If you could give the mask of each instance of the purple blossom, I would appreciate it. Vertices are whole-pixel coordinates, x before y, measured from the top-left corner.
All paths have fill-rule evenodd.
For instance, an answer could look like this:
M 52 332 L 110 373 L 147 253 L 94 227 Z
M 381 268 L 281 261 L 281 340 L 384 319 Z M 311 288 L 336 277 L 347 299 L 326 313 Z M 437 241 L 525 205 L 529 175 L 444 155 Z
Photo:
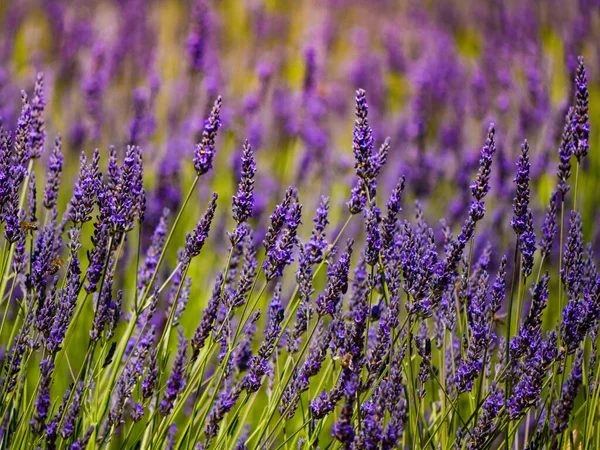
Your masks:
M 569 417 L 571 414 L 579 389 L 582 383 L 582 379 L 583 373 L 582 369 L 583 359 L 583 351 L 579 350 L 575 358 L 570 374 L 562 388 L 561 396 L 555 402 L 552 407 L 552 414 L 550 420 L 550 433 L 553 441 L 568 428 Z
M 185 387 L 186 383 L 185 374 L 185 368 L 187 360 L 187 351 L 188 341 L 180 335 L 177 354 L 170 374 L 166 382 L 166 388 L 164 392 L 163 397 L 159 405 L 160 412 L 166 415 L 170 413 L 179 394 Z
M 201 141 L 196 147 L 194 157 L 194 165 L 197 175 L 200 176 L 212 169 L 213 160 L 215 153 L 215 140 L 219 129 L 221 125 L 221 121 L 220 117 L 222 101 L 220 95 L 215 102 L 213 107 L 205 123 Z
M 218 274 L 212 293 L 207 306 L 204 310 L 202 318 L 191 340 L 191 346 L 193 350 L 192 360 L 196 358 L 201 348 L 204 347 L 206 339 L 209 337 L 214 325 L 217 315 L 222 296 L 221 293 L 224 280 L 223 273 Z
M 481 201 L 489 191 L 490 187 L 489 183 L 491 174 L 492 159 L 496 150 L 495 139 L 494 141 L 495 129 L 494 124 L 490 124 L 490 125 L 486 142 L 482 149 L 479 164 L 479 169 L 475 180 L 470 185 L 473 197 L 478 201 Z
M 44 149 L 45 139 L 46 135 L 43 114 L 46 103 L 44 93 L 44 74 L 41 72 L 37 74 L 33 96 L 31 100 L 31 116 L 30 114 L 31 125 L 29 137 L 30 157 L 33 159 L 39 158 Z
M 51 402 L 50 390 L 54 368 L 54 363 L 53 358 L 48 356 L 41 361 L 40 366 L 40 380 L 37 392 L 37 396 L 35 402 L 35 411 L 33 420 L 30 423 L 32 430 L 35 434 L 39 434 L 45 429 L 45 422 L 48 416 Z
M 74 223 L 83 223 L 92 219 L 91 215 L 94 209 L 94 204 L 100 181 L 99 165 L 99 153 L 97 149 L 95 150 L 92 162 L 89 166 L 83 151 L 80 158 L 80 169 L 78 179 L 75 185 L 72 198 L 68 208 L 68 218 Z
M 579 164 L 589 151 L 589 141 L 590 127 L 588 113 L 588 107 L 589 97 L 586 72 L 582 56 L 579 56 L 575 77 L 576 94 L 575 113 L 574 117 L 575 121 L 575 126 L 574 135 L 576 139 L 576 144 L 574 147 L 573 152 Z
M 43 204 L 49 210 L 53 209 L 56 205 L 62 175 L 63 165 L 62 142 L 60 133 L 58 134 L 55 140 L 52 154 L 50 156 L 48 164 L 48 173 L 46 185 L 44 193 Z
M 185 248 L 185 259 L 190 260 L 199 255 L 207 238 L 216 211 L 218 194 L 214 193 L 207 209 L 200 220 L 192 234 L 188 233 L 186 237 Z
M 352 254 L 352 249 L 354 241 L 350 239 L 347 242 L 345 251 L 340 257 L 336 264 L 330 267 L 328 271 L 328 276 L 327 285 L 324 292 L 318 296 L 315 302 L 316 307 L 316 311 L 319 316 L 323 316 L 327 314 L 334 316 L 342 297 L 346 293 L 348 286 L 348 277 L 350 266 L 350 261 Z
M 254 176 L 256 172 L 256 165 L 253 152 L 251 147 L 247 140 L 246 141 L 243 148 L 241 181 L 240 179 L 237 193 L 233 198 L 232 206 L 233 218 L 238 224 L 247 220 L 252 214 L 254 203 Z
M 558 182 L 557 189 L 561 194 L 563 200 L 570 188 L 568 181 L 571 174 L 571 157 L 573 153 L 575 125 L 575 109 L 570 107 L 565 119 L 565 123 L 562 134 L 560 145 L 558 149 L 559 159 L 559 163 L 557 172 Z
M 514 180 L 516 184 L 516 195 L 513 201 L 513 218 L 510 224 L 517 235 L 523 234 L 528 228 L 527 219 L 528 221 L 530 194 L 530 171 L 531 165 L 529 161 L 529 146 L 527 141 L 525 140 L 521 147 L 521 154 L 517 163 L 517 173 Z

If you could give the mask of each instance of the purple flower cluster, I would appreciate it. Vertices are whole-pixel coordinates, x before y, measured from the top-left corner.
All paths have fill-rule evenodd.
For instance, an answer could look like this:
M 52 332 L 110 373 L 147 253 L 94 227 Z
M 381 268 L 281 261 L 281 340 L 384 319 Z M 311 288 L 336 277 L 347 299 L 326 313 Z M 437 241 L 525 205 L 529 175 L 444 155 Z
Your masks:
M 560 13 L 528 4 L 474 8 L 455 2 L 399 8 L 386 4 L 332 1 L 298 14 L 315 29 L 303 30 L 288 6 L 222 4 L 193 0 L 192 5 L 142 1 L 100 2 L 100 6 L 44 1 L 34 13 L 18 2 L 1 9 L 0 54 L 7 65 L 0 75 L 0 446 L 47 448 L 276 448 L 299 447 L 359 449 L 496 449 L 500 446 L 550 449 L 596 442 L 600 281 L 593 200 L 594 173 L 591 101 L 599 79 L 593 74 L 596 5 L 566 5 Z M 541 45 L 540 35 L 560 30 L 564 39 L 565 65 L 574 82 L 567 98 L 554 88 L 557 58 Z M 28 35 L 36 22 L 45 25 L 33 35 L 52 33 L 52 59 L 14 36 Z M 14 109 L 18 85 L 39 66 L 48 66 L 21 95 L 20 111 Z M 179 45 L 187 58 L 182 71 L 171 68 L 172 45 Z M 186 21 L 166 28 L 177 33 L 159 33 L 153 19 Z M 219 194 L 232 196 L 231 210 L 216 209 Z M 114 19 L 114 34 L 95 28 Z M 584 48 L 590 61 L 569 56 Z M 244 53 L 232 30 L 243 31 Z M 296 35 L 308 41 L 283 48 Z M 57 136 L 46 153 L 47 136 Z

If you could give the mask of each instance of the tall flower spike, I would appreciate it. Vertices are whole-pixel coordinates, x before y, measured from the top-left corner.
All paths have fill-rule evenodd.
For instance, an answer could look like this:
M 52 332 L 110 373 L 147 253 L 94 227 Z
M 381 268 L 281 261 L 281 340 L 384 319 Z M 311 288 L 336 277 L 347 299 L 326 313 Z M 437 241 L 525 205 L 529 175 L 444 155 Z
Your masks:
M 290 207 L 286 218 L 287 224 L 287 228 L 282 231 L 274 246 L 269 249 L 266 256 L 265 261 L 262 267 L 268 280 L 282 276 L 284 268 L 293 261 L 292 252 L 297 239 L 297 229 L 301 222 L 302 205 L 299 203 L 293 203 Z
M 380 210 L 376 207 L 365 209 L 366 235 L 366 241 L 365 258 L 368 265 L 375 266 L 379 260 L 379 254 L 382 246 L 381 235 L 379 227 L 380 217 Z
M 246 221 L 252 214 L 254 203 L 254 178 L 256 171 L 256 166 L 253 151 L 247 139 L 243 147 L 242 166 L 242 170 L 241 179 L 238 188 L 237 194 L 233 198 L 232 205 L 233 219 L 239 224 Z
M 289 208 L 294 198 L 297 197 L 297 193 L 295 189 L 290 186 L 285 193 L 284 199 L 281 204 L 276 205 L 270 217 L 270 223 L 264 239 L 263 244 L 267 253 L 274 246 L 281 231 L 285 223 Z
M 74 223 L 83 223 L 92 219 L 91 215 L 94 209 L 95 198 L 99 188 L 99 179 L 100 175 L 98 166 L 99 160 L 99 152 L 96 148 L 92 162 L 89 166 L 85 154 L 82 152 L 80 159 L 80 166 L 79 175 L 73 191 L 73 195 L 68 208 L 68 218 Z
M 205 122 L 204 129 L 202 135 L 202 139 L 200 143 L 196 145 L 194 160 L 194 165 L 197 175 L 200 176 L 208 172 L 212 167 L 215 151 L 215 140 L 219 129 L 221 125 L 220 115 L 222 103 L 220 95 L 215 102 L 210 114 Z
M 550 431 L 552 439 L 555 440 L 559 434 L 565 431 L 568 427 L 569 417 L 573 408 L 576 396 L 582 383 L 582 377 L 583 351 L 580 349 L 577 354 L 574 361 L 571 372 L 563 387 L 561 395 L 555 402 L 552 408 L 552 415 L 550 421 Z
M 56 137 L 52 153 L 49 158 L 48 165 L 48 176 L 45 189 L 43 201 L 44 207 L 50 210 L 56 206 L 56 202 L 58 197 L 58 193 L 61 181 L 63 166 L 63 159 L 61 135 L 59 133 Z
M 204 347 L 206 339 L 209 337 L 216 319 L 221 301 L 221 292 L 224 279 L 222 271 L 217 277 L 212 293 L 211 297 L 208 304 L 204 310 L 202 318 L 191 340 L 191 346 L 193 350 L 192 360 L 199 354 L 200 349 Z
M 579 163 L 586 156 L 589 150 L 589 139 L 590 127 L 588 113 L 588 105 L 589 97 L 586 72 L 584 64 L 583 57 L 579 55 L 578 60 L 578 64 L 575 76 L 576 94 L 575 119 L 576 119 L 575 134 L 577 141 L 574 150 L 574 154 Z
M 17 129 L 15 135 L 15 152 L 16 162 L 21 165 L 25 166 L 30 158 L 30 144 L 29 140 L 31 131 L 31 106 L 26 93 L 22 90 L 21 94 L 22 102 L 22 109 L 17 124 Z
M 533 219 L 531 210 L 528 210 L 526 217 L 526 228 L 524 232 L 519 235 L 519 247 L 521 251 L 521 271 L 524 277 L 530 276 L 534 265 L 534 255 L 536 248 L 536 237 L 533 228 Z
M 481 150 L 478 173 L 475 180 L 470 185 L 473 197 L 478 201 L 481 201 L 489 191 L 490 187 L 489 183 L 491 174 L 492 159 L 496 149 L 494 135 L 495 137 L 495 128 L 493 122 L 489 127 L 486 143 Z
M 54 368 L 54 361 L 51 356 L 47 356 L 40 362 L 40 378 L 37 396 L 35 402 L 35 411 L 33 420 L 30 423 L 34 434 L 39 434 L 45 429 L 45 422 L 47 418 L 51 403 L 50 390 Z
M 199 255 L 208 236 L 213 219 L 216 211 L 218 194 L 214 193 L 207 209 L 198 223 L 192 234 L 188 233 L 186 238 L 185 247 L 185 257 L 189 260 Z
M 353 137 L 353 150 L 355 161 L 355 169 L 358 176 L 364 180 L 370 180 L 374 141 L 372 131 L 368 122 L 368 105 L 366 99 L 366 93 L 363 89 L 359 89 L 356 93 L 356 104 L 355 111 L 356 119 L 354 124 Z
M 521 146 L 521 154 L 517 163 L 517 173 L 514 180 L 516 184 L 516 195 L 513 201 L 513 209 L 514 215 L 511 221 L 511 225 L 518 236 L 527 230 L 527 225 L 530 196 L 530 171 L 531 165 L 529 161 L 529 145 L 526 139 Z
M 553 191 L 550 197 L 549 203 L 542 228 L 542 236 L 539 244 L 542 258 L 546 258 L 551 252 L 553 241 L 557 231 L 556 214 L 557 216 L 557 203 L 558 191 Z
M 482 407 L 482 414 L 472 433 L 470 433 L 470 437 L 466 447 L 469 450 L 476 450 L 484 447 L 484 445 L 488 438 L 494 431 L 498 423 L 497 418 L 501 408 L 504 406 L 504 394 L 502 390 L 497 387 L 495 382 L 493 382 L 490 388 L 489 394 L 486 399 Z
M 398 217 L 401 210 L 401 200 L 405 185 L 405 177 L 401 176 L 397 184 L 391 194 L 386 205 L 387 211 L 387 215 L 383 218 L 382 225 L 382 246 L 385 257 L 391 257 L 391 253 L 393 252 L 394 240 L 397 229 Z
M 146 256 L 138 271 L 138 289 L 141 290 L 147 287 L 157 267 L 159 258 L 166 242 L 167 224 L 168 215 L 170 211 L 165 208 L 154 231 L 151 239 L 151 243 L 146 252 Z
M 325 233 L 325 229 L 329 223 L 328 217 L 329 205 L 329 198 L 322 195 L 321 201 L 317 209 L 316 214 L 313 220 L 314 225 L 312 231 L 311 236 L 304 249 L 308 265 L 317 264 L 322 261 L 328 245 Z
M 342 254 L 337 262 L 328 270 L 327 285 L 324 292 L 319 295 L 315 302 L 317 315 L 322 316 L 328 314 L 334 316 L 343 295 L 347 292 L 348 286 L 348 277 L 354 241 L 349 239 L 346 245 L 346 251 Z
M 45 105 L 46 105 L 44 94 L 43 77 L 44 77 L 42 72 L 37 74 L 37 76 L 33 96 L 31 100 L 31 127 L 29 136 L 30 156 L 33 159 L 39 158 L 44 148 L 45 139 L 46 135 L 43 114 Z
M 563 200 L 570 188 L 568 181 L 571 174 L 571 157 L 573 153 L 574 143 L 575 121 L 576 123 L 575 113 L 575 109 L 572 107 L 569 109 L 565 119 L 565 123 L 561 138 L 561 142 L 558 150 L 559 158 L 559 163 L 557 172 L 557 176 L 559 180 L 557 189 L 561 194 Z
M 60 434 L 63 439 L 69 438 L 75 430 L 75 426 L 80 414 L 84 393 L 84 381 L 79 381 L 73 395 L 70 406 L 66 412 L 62 422 L 62 429 L 60 430 Z
M 67 274 L 67 282 L 65 288 L 59 290 L 57 295 L 58 301 L 57 309 L 49 338 L 46 344 L 47 350 L 51 353 L 55 353 L 59 351 L 74 312 L 79 289 L 79 283 L 80 267 L 76 254 L 73 254 L 72 259 Z
M 186 383 L 185 376 L 185 369 L 187 358 L 187 349 L 188 341 L 181 334 L 179 337 L 178 351 L 174 362 L 171 373 L 166 383 L 166 388 L 161 402 L 160 403 L 159 408 L 162 414 L 169 414 L 172 409 L 179 394 L 184 388 Z

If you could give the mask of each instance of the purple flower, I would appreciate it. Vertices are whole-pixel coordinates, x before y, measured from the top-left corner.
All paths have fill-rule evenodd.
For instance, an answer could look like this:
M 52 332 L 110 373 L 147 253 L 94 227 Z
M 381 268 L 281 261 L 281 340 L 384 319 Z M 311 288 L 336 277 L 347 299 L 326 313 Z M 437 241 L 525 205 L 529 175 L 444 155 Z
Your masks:
M 224 280 L 222 271 L 217 277 L 212 293 L 207 306 L 204 310 L 202 318 L 191 340 L 191 346 L 193 350 L 192 360 L 196 358 L 201 348 L 204 347 L 206 339 L 209 337 L 216 319 L 220 304 L 222 287 Z
M 313 221 L 314 226 L 312 230 L 311 237 L 304 248 L 306 261 L 307 265 L 317 264 L 322 261 L 328 245 L 325 232 L 325 229 L 329 223 L 328 217 L 329 205 L 329 197 L 322 196 Z
M 187 349 L 188 341 L 182 336 L 179 337 L 178 351 L 170 374 L 166 384 L 166 388 L 159 406 L 160 412 L 166 415 L 170 413 L 179 394 L 185 387 L 186 382 L 185 377 L 185 369 L 187 358 Z
M 354 124 L 353 137 L 353 150 L 355 161 L 354 167 L 359 178 L 367 181 L 370 180 L 373 172 L 372 162 L 374 147 L 374 140 L 371 128 L 368 122 L 368 105 L 366 101 L 366 93 L 362 88 L 356 91 L 356 104 L 355 111 L 356 119 Z
M 588 113 L 588 109 L 589 95 L 587 85 L 587 78 L 584 64 L 583 57 L 579 55 L 575 78 L 576 95 L 575 114 L 575 128 L 574 133 L 576 141 L 573 152 L 579 163 L 587 154 L 589 150 L 589 139 L 590 127 Z
M 212 165 L 215 152 L 215 140 L 221 124 L 220 116 L 222 101 L 220 95 L 215 102 L 210 114 L 205 123 L 201 142 L 195 146 L 194 165 L 197 175 L 200 176 L 212 169 Z
M 479 164 L 479 169 L 475 180 L 471 184 L 471 191 L 473 196 L 477 201 L 481 201 L 489 191 L 490 187 L 489 183 L 491 174 L 492 159 L 496 149 L 494 137 L 495 133 L 495 129 L 494 124 L 490 124 L 490 125 L 486 142 L 482 149 Z
M 524 232 L 519 235 L 519 247 L 521 251 L 521 272 L 526 279 L 531 274 L 534 263 L 534 255 L 536 248 L 536 237 L 533 228 L 533 219 L 531 211 L 529 210 L 526 216 L 526 228 Z
M 93 159 L 91 164 L 87 166 L 87 161 L 83 151 L 80 158 L 80 167 L 79 176 L 74 188 L 73 195 L 68 208 L 68 218 L 74 223 L 83 223 L 92 219 L 91 215 L 94 209 L 94 203 L 99 186 L 100 180 L 99 165 L 99 153 L 97 149 L 94 153 Z
M 33 159 L 39 158 L 43 152 L 46 134 L 43 116 L 44 109 L 46 104 L 43 89 L 43 79 L 44 75 L 41 71 L 37 76 L 33 96 L 31 100 L 31 116 L 30 114 L 31 125 L 29 137 L 30 157 Z
M 516 195 L 513 201 L 513 211 L 514 215 L 511 221 L 511 225 L 517 235 L 524 233 L 528 227 L 527 222 L 528 218 L 530 195 L 530 171 L 531 165 L 529 161 L 529 146 L 527 141 L 525 140 L 521 147 L 521 154 L 517 163 L 517 173 L 514 181 L 516 184 Z
M 542 277 L 539 283 L 536 284 L 529 313 L 520 327 L 518 333 L 510 342 L 510 347 L 513 358 L 519 358 L 524 354 L 530 350 L 530 343 L 536 341 L 538 335 L 542 335 L 542 315 L 547 303 L 549 294 L 548 289 L 549 276 L 547 271 Z
M 37 396 L 35 402 L 35 411 L 33 420 L 30 423 L 34 434 L 39 434 L 45 429 L 45 422 L 48 416 L 49 410 L 51 404 L 50 389 L 54 368 L 54 362 L 52 357 L 48 356 L 40 362 L 40 379 L 37 392 Z
M 142 399 L 148 399 L 152 397 L 155 388 L 158 381 L 159 372 L 158 370 L 157 349 L 152 347 L 149 351 L 148 361 L 146 368 L 146 373 L 141 385 L 142 391 Z
M 109 228 L 108 224 L 97 220 L 94 224 L 94 233 L 91 239 L 93 245 L 92 249 L 88 252 L 88 259 L 89 263 L 86 275 L 85 291 L 90 294 L 97 290 L 97 286 L 101 279 L 107 259 L 110 253 L 114 249 L 108 248 L 109 242 Z
M 550 366 L 554 363 L 557 353 L 556 340 L 557 342 L 557 336 L 555 332 L 550 332 L 544 341 L 539 333 L 534 342 L 529 342 L 530 349 L 523 365 L 523 370 L 519 377 L 519 380 L 513 388 L 512 393 L 507 405 L 507 412 L 510 419 L 517 419 L 526 413 L 528 408 L 534 405 L 538 400 L 542 390 L 544 379 Z
M 542 227 L 542 236 L 539 243 L 542 258 L 548 257 L 551 251 L 553 243 L 557 230 L 556 216 L 557 214 L 557 203 L 558 191 L 553 191 L 550 197 L 549 203 Z
M 131 418 L 134 423 L 138 422 L 143 418 L 144 412 L 144 406 L 139 403 L 140 402 L 136 402 L 132 407 L 130 417 L 131 415 Z
M 75 430 L 76 423 L 79 417 L 84 394 L 84 385 L 83 381 L 79 381 L 73 394 L 71 402 L 64 416 L 62 424 L 62 429 L 60 430 L 60 434 L 63 439 L 69 438 Z
M 243 147 L 242 166 L 242 170 L 241 179 L 239 184 L 237 194 L 233 197 L 232 208 L 234 220 L 239 224 L 247 220 L 252 214 L 254 203 L 254 178 L 256 171 L 256 165 L 252 149 L 247 139 Z
M 380 209 L 375 207 L 365 209 L 366 235 L 366 241 L 365 258 L 368 265 L 375 266 L 379 260 L 380 251 L 382 246 L 381 234 L 379 229 L 380 215 Z
M 563 265 L 561 273 L 561 279 L 568 292 L 572 292 L 577 293 L 580 287 L 579 283 L 582 275 L 583 253 L 584 252 L 581 216 L 577 211 L 571 211 L 570 218 L 570 225 L 569 232 L 563 255 Z
M 562 134 L 560 145 L 558 149 L 558 153 L 560 159 L 557 172 L 558 182 L 557 189 L 561 194 L 563 200 L 570 188 L 568 181 L 571 174 L 571 157 L 573 153 L 575 125 L 575 109 L 570 107 L 565 119 L 565 123 Z
M 348 277 L 350 266 L 350 261 L 352 254 L 353 240 L 349 239 L 346 246 L 346 251 L 340 257 L 337 263 L 330 267 L 328 274 L 327 285 L 324 292 L 318 296 L 315 302 L 316 306 L 316 311 L 319 316 L 323 316 L 329 314 L 333 317 L 341 300 L 342 296 L 346 293 L 348 286 Z
M 268 363 L 275 349 L 275 344 L 279 337 L 281 332 L 281 323 L 283 320 L 284 312 L 280 302 L 281 292 L 281 284 L 277 284 L 268 312 L 268 322 L 267 327 L 264 332 L 264 339 L 261 344 L 256 356 L 251 359 L 248 372 L 244 377 L 242 381 L 242 387 L 250 393 L 256 392 L 260 389 L 262 382 L 262 377 L 268 373 Z
M 94 430 L 94 426 L 90 424 L 90 426 L 86 431 L 82 437 L 82 438 L 77 440 L 71 444 L 70 449 L 71 450 L 85 450 L 92 435 Z
M 143 262 L 138 269 L 138 291 L 147 288 L 154 273 L 157 269 L 157 264 L 166 241 L 167 225 L 167 221 L 169 213 L 169 209 L 164 209 L 161 217 L 154 231 L 151 239 L 151 243 L 146 252 L 146 256 Z
M 58 134 L 55 140 L 53 151 L 49 158 L 48 165 L 48 173 L 43 202 L 44 207 L 50 210 L 54 208 L 58 197 L 58 193 L 61 181 L 63 166 L 63 160 L 61 134 Z
M 556 440 L 558 435 L 564 432 L 568 427 L 569 417 L 571 414 L 579 389 L 582 383 L 582 376 L 583 352 L 580 348 L 578 351 L 570 374 L 562 388 L 560 398 L 556 399 L 552 407 L 552 414 L 550 420 L 550 432 L 552 440 Z
M 216 201 L 218 197 L 217 193 L 213 193 L 212 198 L 207 209 L 198 223 L 192 234 L 188 233 L 186 237 L 185 248 L 185 259 L 189 261 L 200 254 L 208 235 L 215 213 L 217 205 Z
M 111 146 L 108 169 L 108 180 L 106 184 L 99 184 L 97 197 L 102 221 L 110 225 L 111 233 L 123 233 L 132 229 L 136 219 L 142 222 L 145 210 L 145 191 L 143 187 L 143 168 L 141 151 L 139 147 L 129 145 L 127 149 L 122 165 L 118 167 L 115 147 Z
M 74 254 L 68 269 L 66 283 L 66 287 L 58 291 L 57 296 L 57 308 L 52 327 L 52 329 L 46 342 L 46 349 L 51 353 L 57 353 L 60 349 L 73 315 L 79 290 L 79 283 L 80 267 L 76 254 Z
M 263 244 L 267 253 L 275 246 L 278 237 L 285 223 L 291 203 L 297 196 L 297 191 L 289 186 L 285 193 L 284 199 L 282 203 L 276 205 L 270 217 L 270 223 L 264 239 Z
M 470 434 L 470 438 L 467 444 L 466 448 L 470 450 L 474 450 L 482 448 L 488 439 L 494 432 L 498 423 L 497 419 L 500 411 L 504 404 L 504 394 L 502 390 L 498 388 L 495 382 L 492 382 L 488 394 L 484 403 L 483 403 L 481 415 L 474 429 Z
M 267 252 L 265 261 L 262 267 L 265 273 L 267 280 L 282 276 L 284 268 L 293 261 L 292 253 L 297 240 L 297 229 L 301 222 L 302 205 L 298 203 L 294 203 L 290 205 L 286 219 L 287 227 L 281 231 L 275 243 Z
M 206 448 L 209 448 L 211 441 L 217 434 L 220 428 L 220 423 L 224 417 L 231 409 L 235 404 L 242 390 L 241 385 L 237 385 L 231 389 L 225 389 L 219 396 L 216 402 L 212 407 L 206 419 L 206 423 L 204 432 L 206 437 L 205 444 Z
M 398 221 L 398 216 L 402 209 L 400 205 L 403 191 L 405 186 L 405 177 L 401 176 L 391 195 L 386 205 L 387 213 L 382 222 L 382 231 L 381 235 L 383 253 L 386 258 L 392 258 L 394 239 L 396 234 Z

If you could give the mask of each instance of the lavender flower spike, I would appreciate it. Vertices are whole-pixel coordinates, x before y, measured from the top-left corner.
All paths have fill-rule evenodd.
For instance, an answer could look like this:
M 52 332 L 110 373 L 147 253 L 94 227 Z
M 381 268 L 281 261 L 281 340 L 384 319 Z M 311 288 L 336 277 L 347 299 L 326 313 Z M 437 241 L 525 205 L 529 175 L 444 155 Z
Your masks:
M 205 123 L 204 130 L 202 134 L 202 141 L 196 146 L 194 158 L 194 165 L 197 175 L 200 176 L 206 173 L 211 169 L 215 152 L 215 139 L 221 124 L 220 116 L 222 101 L 220 95 L 215 102 L 210 114 Z
M 50 390 L 50 386 L 52 382 L 52 377 L 54 369 L 54 362 L 52 357 L 48 356 L 40 362 L 40 371 L 41 375 L 39 384 L 37 397 L 35 401 L 35 409 L 34 418 L 30 423 L 34 434 L 39 434 L 45 429 L 45 422 L 47 418 L 51 403 Z
M 59 133 L 55 140 L 53 151 L 49 158 L 48 167 L 48 177 L 45 189 L 43 201 L 44 207 L 50 210 L 56 206 L 56 202 L 58 197 L 58 193 L 61 181 L 63 166 L 62 141 Z
M 561 138 L 561 142 L 558 150 L 559 158 L 560 159 L 557 172 L 558 182 L 557 190 L 561 193 L 563 200 L 570 188 L 568 181 L 571 174 L 571 157 L 573 153 L 575 125 L 575 109 L 571 107 L 569 109 L 565 119 L 565 123 Z
M 162 414 L 169 414 L 172 409 L 179 394 L 184 388 L 186 383 L 185 376 L 186 357 L 188 341 L 180 335 L 179 339 L 178 350 L 171 373 L 166 383 L 166 389 L 164 393 L 162 401 L 160 403 L 159 408 Z
M 577 140 L 574 150 L 574 154 L 579 164 L 589 151 L 589 140 L 590 128 L 588 112 L 589 93 L 588 92 L 586 71 L 583 61 L 583 56 L 578 56 L 578 64 L 575 77 L 576 91 L 576 96 L 575 117 L 576 121 L 575 130 L 575 136 Z
M 31 125 L 29 137 L 30 155 L 31 159 L 36 159 L 40 157 L 41 153 L 43 152 L 46 134 L 43 116 L 44 108 L 46 103 L 45 101 L 43 89 L 43 73 L 39 72 L 37 75 L 36 82 L 34 88 L 34 93 L 31 99 Z
M 489 182 L 491 173 L 492 159 L 496 149 L 494 137 L 495 133 L 495 128 L 493 123 L 489 126 L 487 139 L 485 145 L 481 150 L 481 154 L 479 164 L 479 169 L 475 180 L 470 185 L 473 197 L 478 201 L 481 201 L 490 190 Z
M 576 397 L 582 382 L 582 376 L 583 352 L 580 348 L 575 358 L 570 375 L 564 385 L 560 398 L 556 400 L 552 408 L 552 416 L 550 420 L 550 431 L 553 441 L 560 434 L 566 430 L 568 426 L 569 417 L 573 408 Z
M 517 163 L 517 173 L 514 180 L 516 184 L 516 195 L 513 201 L 513 209 L 514 215 L 511 224 L 516 234 L 520 235 L 526 231 L 528 227 L 527 223 L 530 197 L 530 171 L 531 165 L 529 161 L 529 145 L 525 139 L 521 147 L 521 154 Z
M 256 172 L 256 165 L 253 152 L 248 140 L 246 140 L 243 148 L 242 165 L 242 174 L 237 193 L 233 198 L 232 206 L 233 216 L 234 220 L 239 224 L 245 222 L 252 214 L 254 203 L 254 176 Z
M 207 209 L 198 223 L 192 234 L 188 233 L 186 238 L 185 247 L 185 258 L 189 260 L 199 255 L 208 236 L 213 219 L 216 211 L 218 194 L 214 193 Z

